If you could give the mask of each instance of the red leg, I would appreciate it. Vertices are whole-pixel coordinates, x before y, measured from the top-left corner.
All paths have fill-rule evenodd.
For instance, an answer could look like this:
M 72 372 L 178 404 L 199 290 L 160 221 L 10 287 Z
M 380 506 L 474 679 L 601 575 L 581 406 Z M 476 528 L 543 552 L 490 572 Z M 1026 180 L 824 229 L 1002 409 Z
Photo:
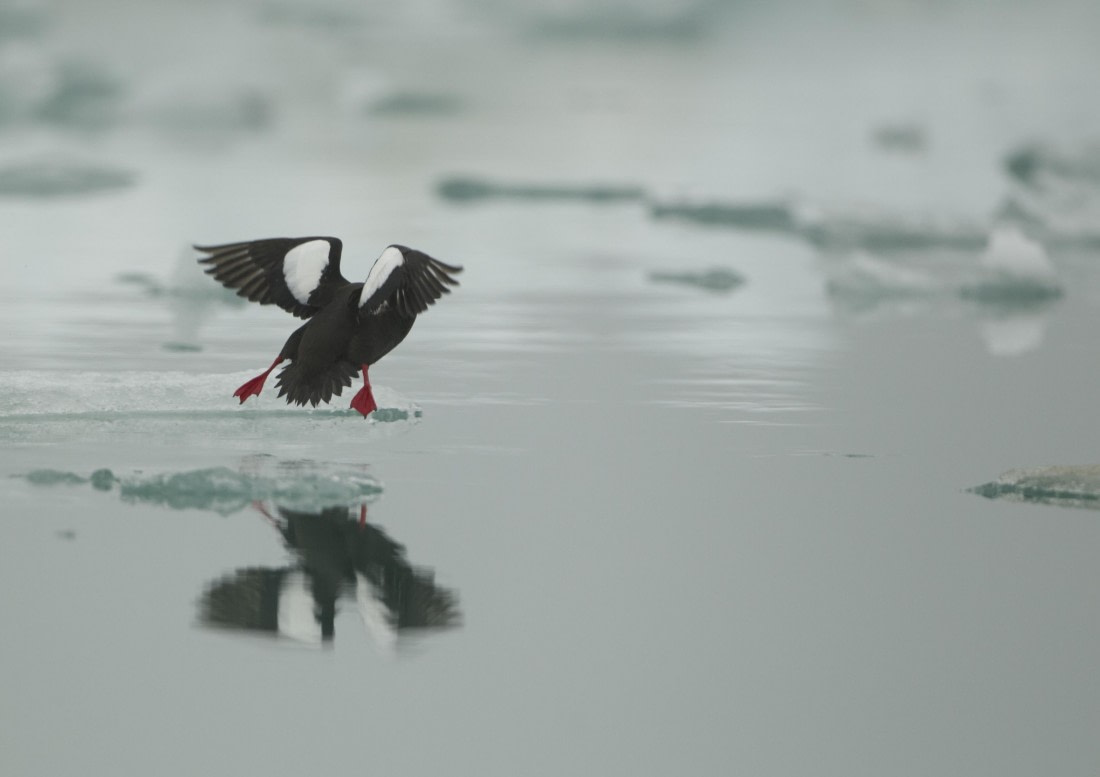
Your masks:
M 364 529 L 366 525 L 367 509 L 367 505 L 363 503 L 360 507 L 360 512 L 359 521 L 358 525 L 360 530 Z
M 361 365 L 364 384 L 363 388 L 358 392 L 352 400 L 350 406 L 359 412 L 365 417 L 378 408 L 372 393 L 368 375 L 368 371 L 369 365 Z
M 280 355 L 272 364 L 268 369 L 258 376 L 248 381 L 237 389 L 232 396 L 239 397 L 241 404 L 250 396 L 258 396 L 262 389 L 265 381 L 270 372 L 279 364 L 284 360 Z
M 260 513 L 270 523 L 278 529 L 278 522 L 270 513 L 266 508 L 263 501 L 259 500 L 253 500 L 250 505 Z

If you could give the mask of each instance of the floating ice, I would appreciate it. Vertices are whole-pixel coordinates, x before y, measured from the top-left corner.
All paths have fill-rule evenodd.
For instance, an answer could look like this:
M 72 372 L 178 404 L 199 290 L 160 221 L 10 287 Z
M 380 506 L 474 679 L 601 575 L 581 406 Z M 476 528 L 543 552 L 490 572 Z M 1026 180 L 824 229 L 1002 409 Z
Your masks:
M 1053 466 L 1030 469 L 1016 469 L 1005 472 L 995 481 L 970 488 L 970 492 L 992 499 L 1005 499 L 1011 501 L 1036 503 L 1079 508 L 1100 509 L 1100 465 L 1082 465 L 1078 466 Z
M 39 123 L 84 130 L 103 129 L 118 120 L 123 90 L 119 81 L 89 62 L 57 59 L 47 48 L 29 41 L 14 41 L 6 45 L 0 45 L 0 121 L 16 123 Z M 8 30 L 4 27 L 9 20 L 16 22 L 0 7 L 0 40 Z
M 576 200 L 594 202 L 608 202 L 640 200 L 646 195 L 642 187 L 626 185 L 608 185 L 506 184 L 473 177 L 454 176 L 443 179 L 437 186 L 437 192 L 443 199 L 455 201 L 468 201 L 492 198 L 530 200 Z
M 1041 244 L 1028 238 L 1015 225 L 1006 225 L 995 228 L 990 234 L 987 248 L 980 261 L 984 269 L 1012 277 L 1033 279 L 1041 281 L 1053 281 L 1055 277 L 1054 269 Z
M 880 148 L 887 151 L 905 153 L 918 153 L 924 151 L 928 142 L 926 130 L 919 124 L 914 122 L 899 122 L 895 123 L 884 124 L 873 129 L 871 136 L 872 141 Z
M 1005 170 L 1017 181 L 1026 186 L 1044 190 L 1057 181 L 1067 182 L 1072 181 L 1100 187 L 1100 143 L 1088 144 L 1074 150 L 1060 149 L 1048 144 L 1030 143 L 1013 150 L 1004 159 Z
M 349 401 L 353 389 L 346 389 L 344 398 L 333 398 L 334 405 L 322 405 L 315 409 L 287 405 L 269 385 L 263 395 L 241 406 L 231 395 L 234 388 L 253 376 L 254 372 L 192 374 L 180 372 L 82 372 L 76 376 L 61 372 L 33 370 L 0 372 L 0 426 L 11 421 L 89 416 L 105 419 L 163 415 L 214 414 L 220 417 L 248 414 L 358 416 L 358 412 L 341 407 L 341 399 Z M 386 388 L 375 386 L 373 392 L 380 409 L 370 416 L 373 421 L 392 421 L 418 418 L 421 414 L 419 407 Z
M 1035 144 L 1023 146 L 1007 156 L 1005 165 L 1014 185 L 999 209 L 998 216 L 1002 220 L 1015 222 L 1052 247 L 1062 246 L 1092 248 L 1100 247 L 1100 143 L 1094 143 L 1071 150 L 1062 150 L 1046 145 Z
M 64 63 L 59 68 L 53 90 L 36 108 L 35 117 L 50 124 L 87 129 L 97 129 L 106 127 L 117 121 L 123 90 L 119 81 L 95 67 L 84 63 Z
M 458 97 L 446 93 L 404 92 L 399 91 L 380 96 L 368 104 L 367 113 L 373 116 L 386 117 L 427 117 L 448 116 L 460 112 L 462 104 Z
M 967 302 L 965 314 L 978 316 L 979 331 L 988 351 L 995 356 L 1016 356 L 1039 347 L 1044 338 L 1047 310 L 1061 294 L 1053 269 L 1039 245 L 1020 235 L 1001 230 L 990 239 L 991 248 L 981 262 L 981 271 L 975 274 L 966 257 L 949 254 L 928 256 L 903 254 L 886 259 L 858 251 L 843 259 L 834 258 L 825 264 L 826 291 L 831 301 L 846 312 L 859 315 L 886 309 L 891 313 L 939 313 Z
M 213 467 L 180 472 L 158 473 L 138 472 L 120 476 L 107 469 L 96 470 L 86 477 L 75 473 L 49 469 L 34 470 L 23 476 L 32 485 L 47 487 L 56 486 L 89 485 L 97 490 L 117 492 L 123 501 L 160 505 L 174 509 L 199 509 L 226 515 L 236 512 L 255 502 L 271 501 L 287 509 L 313 509 L 318 505 L 339 504 L 344 505 L 367 504 L 383 491 L 379 482 L 359 466 L 320 463 L 309 461 L 272 462 L 257 458 L 246 461 L 239 471 L 224 467 Z
M 219 148 L 270 129 L 275 122 L 276 104 L 267 91 L 254 86 L 227 82 L 212 88 L 210 84 L 196 83 L 195 75 L 182 71 L 167 82 L 160 79 L 149 82 L 141 82 L 127 105 L 134 124 L 147 126 L 165 137 L 187 146 Z
M 705 35 L 711 28 L 712 17 L 719 4 L 694 0 L 676 0 L 672 2 L 658 3 L 613 0 L 609 2 L 575 2 L 531 4 L 530 8 L 535 9 L 528 23 L 531 34 L 541 37 L 566 40 L 594 40 L 688 42 Z
M 350 29 L 356 29 L 364 24 L 364 18 L 360 8 L 352 4 L 327 3 L 321 2 L 308 3 L 294 2 L 290 0 L 268 0 L 258 5 L 256 13 L 260 22 L 273 25 L 304 28 L 332 32 L 346 32 Z
M 715 292 L 728 292 L 746 283 L 743 275 L 731 269 L 718 267 L 700 271 L 676 272 L 651 272 L 649 276 L 650 280 L 660 283 L 668 283 L 692 286 Z
M 995 228 L 990 234 L 987 247 L 981 258 L 982 277 L 975 283 L 966 285 L 959 291 L 964 297 L 988 303 L 1024 305 L 1042 303 L 1061 296 L 1062 290 L 1054 269 L 1042 245 L 1024 235 L 1015 225 L 1003 225 Z
M 797 233 L 799 228 L 793 205 L 784 201 L 738 202 L 709 201 L 705 202 L 679 202 L 667 201 L 654 203 L 651 207 L 651 215 L 657 219 L 674 219 L 691 221 L 699 224 L 784 233 Z
M 0 165 L 0 196 L 12 197 L 45 198 L 83 195 L 128 188 L 136 182 L 136 176 L 131 171 L 121 168 L 99 165 L 61 158 L 45 158 Z
M 886 213 L 872 209 L 840 211 L 819 210 L 804 206 L 799 209 L 798 233 L 813 245 L 826 250 L 846 250 L 863 249 L 883 254 L 894 252 L 945 250 L 969 252 L 980 250 L 986 241 L 986 229 L 982 225 L 962 220 L 951 220 L 924 214 L 904 215 Z
M 871 209 L 827 209 L 792 200 L 772 200 L 729 202 L 711 200 L 703 202 L 679 201 L 657 201 L 651 207 L 652 218 L 685 220 L 701 224 L 753 231 L 773 232 L 799 238 L 823 250 L 834 251 L 868 250 L 880 253 L 942 249 L 968 251 L 979 251 L 986 242 L 986 230 L 982 225 L 921 215 L 898 215 Z

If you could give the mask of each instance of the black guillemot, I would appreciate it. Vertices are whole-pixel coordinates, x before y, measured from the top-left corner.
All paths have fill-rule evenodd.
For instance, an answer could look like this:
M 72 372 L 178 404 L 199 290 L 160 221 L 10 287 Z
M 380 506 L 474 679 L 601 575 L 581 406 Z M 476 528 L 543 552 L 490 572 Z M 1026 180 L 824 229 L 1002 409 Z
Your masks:
M 389 245 L 376 260 L 363 283 L 350 283 L 340 272 L 342 241 L 332 237 L 306 237 L 302 238 L 277 238 L 193 248 L 207 255 L 198 261 L 210 266 L 204 271 L 243 298 L 263 304 L 275 304 L 307 322 L 292 333 L 269 368 L 233 392 L 242 404 L 250 396 L 259 395 L 267 376 L 280 362 L 291 361 L 278 375 L 279 396 L 286 396 L 288 403 L 316 405 L 340 394 L 360 371 L 365 384 L 351 401 L 351 406 L 365 417 L 377 409 L 367 370 L 408 335 L 416 318 L 449 290 L 448 285 L 459 285 L 451 275 L 462 271 L 462 267 L 448 265 L 422 252 L 399 245 Z

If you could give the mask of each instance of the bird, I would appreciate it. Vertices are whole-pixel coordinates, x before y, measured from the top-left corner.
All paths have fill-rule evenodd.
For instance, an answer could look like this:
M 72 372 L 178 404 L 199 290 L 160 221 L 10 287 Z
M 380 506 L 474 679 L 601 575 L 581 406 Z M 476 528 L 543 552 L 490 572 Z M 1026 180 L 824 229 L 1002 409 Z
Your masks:
M 340 272 L 342 241 L 336 237 L 316 237 L 272 238 L 218 245 L 192 246 L 206 256 L 198 258 L 206 273 L 239 296 L 263 305 L 274 304 L 307 322 L 292 333 L 269 368 L 237 389 L 233 394 L 242 404 L 250 397 L 259 395 L 269 374 L 284 361 L 290 361 L 277 376 L 278 395 L 299 406 L 327 403 L 362 373 L 363 385 L 349 405 L 366 419 L 377 407 L 367 370 L 406 338 L 417 316 L 460 283 L 452 276 L 464 268 L 444 263 L 420 251 L 396 244 L 387 246 L 372 265 L 363 283 L 351 283 Z

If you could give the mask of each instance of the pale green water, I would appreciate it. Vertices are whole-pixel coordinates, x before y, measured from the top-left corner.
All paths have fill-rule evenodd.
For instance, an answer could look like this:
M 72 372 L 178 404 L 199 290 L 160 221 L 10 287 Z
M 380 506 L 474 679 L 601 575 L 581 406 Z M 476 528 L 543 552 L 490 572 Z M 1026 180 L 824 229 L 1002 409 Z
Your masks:
M 1044 242 L 1053 269 L 1009 294 L 981 257 L 994 213 L 1014 186 L 1001 160 L 1023 142 L 1062 143 L 1084 172 L 1100 118 L 1093 103 L 1095 10 L 1015 4 L 992 15 L 962 4 L 792 6 L 765 14 L 738 7 L 685 4 L 674 13 L 614 4 L 597 11 L 435 3 L 408 7 L 258 3 L 223 8 L 164 3 L 0 7 L 0 244 L 7 280 L 0 292 L 0 427 L 4 541 L 0 545 L 0 772 L 15 774 L 282 774 L 355 770 L 416 774 L 1092 775 L 1098 766 L 1099 526 L 1094 511 L 987 500 L 965 490 L 1014 467 L 1096 463 L 1097 224 L 1075 200 L 1029 232 Z M 462 287 L 420 319 L 407 341 L 372 371 L 384 415 L 365 423 L 339 403 L 314 412 L 287 408 L 270 391 L 238 409 L 232 389 L 267 365 L 295 324 L 284 312 L 232 303 L 193 267 L 187 243 L 326 233 L 345 239 L 344 274 L 361 279 L 385 244 L 400 241 L 466 267 Z M 211 587 L 236 581 L 234 613 L 263 609 L 247 580 L 290 579 L 304 569 L 335 586 L 332 643 L 201 625 Z M 481 182 L 489 195 L 454 197 L 453 181 Z M 391 612 L 371 610 L 371 586 Z

